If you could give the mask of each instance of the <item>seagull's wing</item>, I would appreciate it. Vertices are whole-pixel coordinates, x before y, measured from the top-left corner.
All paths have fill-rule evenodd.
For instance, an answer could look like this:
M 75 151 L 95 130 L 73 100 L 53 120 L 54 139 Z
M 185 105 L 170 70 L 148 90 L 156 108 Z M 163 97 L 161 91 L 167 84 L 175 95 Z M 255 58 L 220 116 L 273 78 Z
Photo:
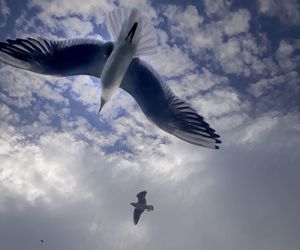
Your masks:
M 58 41 L 39 38 L 29 38 L 25 39 L 20 39 L 12 40 L 8 39 L 7 42 L 0 42 L 0 61 L 19 68 L 42 74 L 61 76 L 78 75 L 92 75 L 98 77 L 100 77 L 103 67 L 108 57 L 113 49 L 113 43 L 104 43 L 98 40 L 92 39 L 56 40 Z
M 146 200 L 145 197 L 147 193 L 147 191 L 143 191 L 137 194 L 138 202 L 138 203 L 145 204 L 146 204 Z
M 138 208 L 134 209 L 133 219 L 134 221 L 135 226 L 138 222 L 140 217 L 143 212 L 143 210 L 137 209 Z
M 216 144 L 222 143 L 219 139 L 220 135 L 216 134 L 214 129 L 210 128 L 209 124 L 205 122 L 202 116 L 197 113 L 197 111 L 184 101 L 177 97 L 172 91 L 160 78 L 149 65 L 137 58 L 135 58 L 131 63 L 125 76 L 122 83 L 121 88 L 128 92 L 137 102 L 147 118 L 163 130 L 174 135 L 183 140 L 193 144 L 205 147 L 218 149 L 219 148 Z

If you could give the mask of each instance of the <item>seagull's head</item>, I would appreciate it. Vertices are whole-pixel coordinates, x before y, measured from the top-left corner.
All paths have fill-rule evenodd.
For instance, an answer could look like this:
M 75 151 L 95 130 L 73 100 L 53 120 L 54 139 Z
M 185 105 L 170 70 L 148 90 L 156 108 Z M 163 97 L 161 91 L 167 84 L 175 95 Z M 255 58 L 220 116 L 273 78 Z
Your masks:
M 132 43 L 133 38 L 137 29 L 138 24 L 139 23 L 135 22 L 129 32 L 125 39 L 125 41 L 128 41 Z
M 108 101 L 107 99 L 102 96 L 101 95 L 100 107 L 98 113 L 99 115 L 103 107 Z
M 133 202 L 129 204 L 132 205 L 134 208 L 136 204 Z

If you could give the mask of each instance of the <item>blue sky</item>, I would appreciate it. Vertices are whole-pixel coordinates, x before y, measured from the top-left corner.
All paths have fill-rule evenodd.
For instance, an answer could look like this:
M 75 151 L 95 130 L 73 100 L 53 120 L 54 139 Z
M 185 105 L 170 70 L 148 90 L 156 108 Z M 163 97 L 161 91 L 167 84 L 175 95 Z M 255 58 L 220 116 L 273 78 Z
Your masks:
M 0 236 L 1 248 L 8 250 L 21 249 L 133 249 L 229 249 L 297 250 L 300 245 L 299 193 L 300 189 L 300 115 L 299 111 L 300 89 L 300 4 L 295 0 L 267 0 L 245 1 L 239 0 L 163 1 L 129 0 L 119 1 L 81 0 L 25 0 L 0 0 L 0 39 L 41 36 L 50 39 L 90 37 L 107 41 L 111 39 L 103 21 L 105 14 L 117 7 L 139 7 L 151 20 L 156 29 L 159 45 L 157 54 L 143 58 L 159 73 L 176 94 L 191 104 L 222 137 L 221 150 L 211 150 L 191 145 L 160 130 L 147 120 L 133 99 L 126 92 L 118 91 L 104 109 L 102 116 L 97 115 L 101 85 L 99 79 L 86 76 L 62 78 L 38 75 L 0 64 Z M 149 203 L 154 205 L 154 212 L 143 215 L 137 227 L 133 225 L 131 201 L 135 201 L 135 193 L 147 189 Z

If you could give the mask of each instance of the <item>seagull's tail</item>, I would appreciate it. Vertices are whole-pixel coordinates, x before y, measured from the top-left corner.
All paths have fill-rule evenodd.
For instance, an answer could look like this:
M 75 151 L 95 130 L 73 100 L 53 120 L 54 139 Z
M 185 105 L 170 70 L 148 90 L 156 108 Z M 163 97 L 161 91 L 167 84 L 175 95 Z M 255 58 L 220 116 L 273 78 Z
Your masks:
M 132 43 L 136 45 L 137 51 L 136 49 L 135 57 L 147 55 L 155 54 L 157 49 L 157 40 L 155 32 L 153 27 L 149 19 L 144 15 L 136 8 L 131 9 L 127 8 L 120 8 L 111 12 L 106 16 L 105 21 L 107 27 L 114 41 L 120 41 L 126 39 L 131 39 Z

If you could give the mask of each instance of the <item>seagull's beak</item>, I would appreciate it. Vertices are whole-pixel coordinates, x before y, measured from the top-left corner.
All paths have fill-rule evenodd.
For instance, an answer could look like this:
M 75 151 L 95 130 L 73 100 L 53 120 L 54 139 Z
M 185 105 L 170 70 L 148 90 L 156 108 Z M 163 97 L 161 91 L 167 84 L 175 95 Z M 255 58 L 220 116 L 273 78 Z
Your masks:
M 99 115 L 103 107 L 106 103 L 107 101 L 102 97 L 101 96 L 101 100 L 100 107 L 98 112 L 98 116 Z

